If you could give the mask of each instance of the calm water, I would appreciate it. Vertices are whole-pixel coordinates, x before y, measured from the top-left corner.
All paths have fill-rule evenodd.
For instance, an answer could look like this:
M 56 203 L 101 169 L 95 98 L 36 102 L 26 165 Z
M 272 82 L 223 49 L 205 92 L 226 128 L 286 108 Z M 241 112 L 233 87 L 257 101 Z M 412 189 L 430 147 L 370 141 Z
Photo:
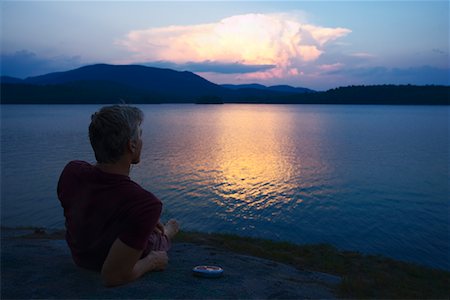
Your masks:
M 184 229 L 211 232 L 224 232 L 304 243 L 330 242 L 339 248 L 389 256 L 449 270 L 449 107 L 397 106 L 215 105 L 210 106 L 188 105 L 143 105 L 146 118 L 143 125 L 144 143 L 142 162 L 132 169 L 131 177 L 161 198 L 165 204 L 163 219 L 178 217 Z M 56 184 L 61 170 L 68 161 L 74 159 L 94 161 L 87 135 L 90 116 L 99 106 L 13 106 L 1 105 L 1 221 L 3 226 L 37 226 L 64 228 L 62 210 L 56 197 Z

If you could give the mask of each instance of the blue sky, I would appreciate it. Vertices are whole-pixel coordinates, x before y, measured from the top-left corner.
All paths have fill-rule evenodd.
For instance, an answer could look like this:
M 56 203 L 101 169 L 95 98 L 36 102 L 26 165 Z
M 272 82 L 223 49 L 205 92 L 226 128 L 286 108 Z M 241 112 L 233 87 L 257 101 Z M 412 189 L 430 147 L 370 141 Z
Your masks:
M 259 83 L 267 85 L 286 84 L 323 90 L 340 86 L 364 84 L 449 84 L 449 1 L 231 1 L 224 2 L 210 1 L 167 1 L 163 2 L 147 1 L 131 2 L 119 1 L 79 2 L 59 1 L 48 2 L 34 1 L 2 1 L 1 6 L 1 74 L 22 78 L 57 71 L 63 71 L 93 63 L 140 64 L 192 71 L 216 83 Z

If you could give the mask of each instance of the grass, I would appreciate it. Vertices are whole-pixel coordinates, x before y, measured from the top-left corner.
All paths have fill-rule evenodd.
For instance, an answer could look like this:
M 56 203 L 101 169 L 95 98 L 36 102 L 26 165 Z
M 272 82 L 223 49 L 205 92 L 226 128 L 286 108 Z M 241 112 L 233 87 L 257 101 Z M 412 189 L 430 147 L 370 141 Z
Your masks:
M 450 299 L 450 272 L 398 261 L 381 256 L 365 255 L 357 252 L 341 251 L 328 244 L 306 245 L 300 245 L 284 242 L 276 242 L 268 240 L 251 238 L 227 234 L 209 234 L 193 232 L 181 232 L 176 238 L 175 242 L 186 242 L 198 244 L 206 244 L 235 252 L 268 259 L 292 265 L 299 269 L 323 272 L 341 276 L 342 281 L 335 291 L 337 296 L 341 298 L 402 299 Z

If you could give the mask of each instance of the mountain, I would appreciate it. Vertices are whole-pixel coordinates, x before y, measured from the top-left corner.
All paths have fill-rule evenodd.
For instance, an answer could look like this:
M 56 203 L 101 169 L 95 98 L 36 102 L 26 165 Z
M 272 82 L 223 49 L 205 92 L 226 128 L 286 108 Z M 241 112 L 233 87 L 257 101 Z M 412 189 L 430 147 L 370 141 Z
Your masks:
M 242 84 L 238 85 L 230 84 L 221 84 L 221 86 L 226 88 L 234 90 L 245 89 L 259 89 L 263 90 L 267 89 L 267 87 L 263 85 L 259 84 Z
M 279 92 L 295 94 L 315 92 L 316 91 L 310 89 L 299 87 L 294 87 L 287 85 L 281 85 L 269 86 L 269 87 L 259 84 L 254 83 L 256 84 L 242 84 L 238 85 L 228 84 L 223 84 L 220 86 L 233 90 L 254 89 Z
M 23 83 L 25 82 L 21 79 L 13 77 L 7 76 L 0 76 L 0 83 L 9 83 L 16 84 Z
M 277 85 L 275 86 L 269 86 L 268 89 L 272 91 L 284 92 L 289 93 L 295 94 L 302 93 L 312 93 L 316 91 L 306 88 L 298 87 L 294 87 L 287 85 Z
M 83 82 L 103 82 L 103 84 L 108 82 L 118 84 L 124 87 L 133 88 L 143 94 L 147 93 L 162 96 L 168 100 L 171 99 L 175 101 L 192 101 L 199 97 L 212 94 L 226 94 L 227 90 L 193 73 L 185 71 L 181 72 L 172 70 L 135 65 L 116 65 L 98 64 L 83 67 L 73 70 L 48 74 L 34 77 L 29 77 L 24 80 L 24 83 L 35 85 L 52 85 L 71 84 Z
M 77 69 L 21 79 L 6 76 L 2 76 L 0 80 L 1 104 L 98 104 L 121 103 L 143 104 L 166 103 L 200 103 L 204 104 L 231 103 L 303 104 L 403 104 L 449 105 L 450 86 L 423 86 L 401 85 L 354 86 L 332 89 L 325 92 L 317 92 L 304 88 L 297 88 L 283 85 L 267 87 L 259 84 L 241 85 L 217 85 L 193 73 L 135 65 L 114 65 L 99 64 L 82 67 Z
M 23 80 L 6 77 L 2 83 L 2 103 L 115 103 L 122 102 L 139 104 L 140 103 L 221 103 L 225 102 L 244 103 L 263 103 L 274 102 L 278 98 L 287 93 L 259 85 L 250 85 L 245 89 L 231 89 L 213 83 L 191 72 L 181 72 L 172 70 L 136 65 L 117 65 L 97 64 L 63 72 L 57 72 L 39 76 L 29 77 Z

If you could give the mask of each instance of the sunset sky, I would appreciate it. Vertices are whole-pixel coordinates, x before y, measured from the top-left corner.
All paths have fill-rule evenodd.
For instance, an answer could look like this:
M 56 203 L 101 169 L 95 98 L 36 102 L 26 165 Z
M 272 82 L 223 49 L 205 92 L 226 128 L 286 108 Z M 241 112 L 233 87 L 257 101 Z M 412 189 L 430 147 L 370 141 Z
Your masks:
M 215 83 L 260 83 L 266 85 L 284 84 L 321 90 L 342 86 L 365 84 L 450 84 L 449 53 L 449 1 L 443 1 L 233 1 L 222 2 L 210 1 L 167 1 L 163 2 L 145 1 L 134 2 L 114 1 L 43 2 L 39 1 L 1 1 L 1 74 L 22 78 L 57 71 L 63 71 L 94 63 L 137 64 L 191 71 Z

